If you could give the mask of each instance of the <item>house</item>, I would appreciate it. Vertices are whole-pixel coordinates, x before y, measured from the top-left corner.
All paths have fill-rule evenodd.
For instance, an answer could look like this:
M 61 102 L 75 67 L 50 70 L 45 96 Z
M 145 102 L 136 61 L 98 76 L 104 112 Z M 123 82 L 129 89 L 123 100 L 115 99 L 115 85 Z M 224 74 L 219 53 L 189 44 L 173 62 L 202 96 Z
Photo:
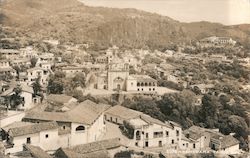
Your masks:
M 223 152 L 227 154 L 238 154 L 239 152 L 239 143 L 240 143 L 237 139 L 230 135 L 225 136 L 223 135 L 224 136 L 218 135 L 216 135 L 211 138 L 211 148 L 216 151 Z
M 121 145 L 120 140 L 119 138 L 112 138 L 114 139 L 110 139 L 99 141 L 94 142 L 86 144 L 75 146 L 68 148 L 61 148 L 57 150 L 55 154 L 56 158 L 63 158 L 65 157 L 70 158 L 83 157 L 94 158 L 98 157 L 107 158 L 113 158 L 115 154 L 126 149 L 125 147 Z
M 26 58 L 19 58 L 21 59 L 17 59 L 11 60 L 11 65 L 14 66 L 24 66 L 28 67 L 31 66 L 31 62 L 30 59 Z
M 13 77 L 17 76 L 16 70 L 11 67 L 10 64 L 9 60 L 0 60 L 0 76 L 5 76 L 9 74 L 10 75 L 15 76 Z
M 38 59 L 36 65 L 37 66 L 38 66 L 42 63 L 53 63 L 55 58 L 54 55 L 55 54 L 49 53 L 44 53 L 40 55 L 36 58 Z
M 172 148 L 178 148 L 181 142 L 182 129 L 181 126 L 173 122 L 169 121 L 167 122 L 163 122 L 140 112 L 121 106 L 117 105 L 109 109 L 105 112 L 105 120 L 109 121 L 116 124 L 122 125 L 126 128 L 125 124 L 129 124 L 133 129 L 134 133 L 131 140 L 130 145 L 134 147 L 139 147 L 143 148 L 152 147 L 157 147 L 168 146 Z
M 190 128 L 184 131 L 183 132 L 184 135 L 182 141 L 183 145 L 182 149 L 187 150 L 193 149 L 200 150 L 213 150 L 221 152 L 227 154 L 238 154 L 240 151 L 239 146 L 239 142 L 237 139 L 230 135 L 224 135 L 221 133 L 216 129 L 208 129 L 196 126 L 191 126 Z
M 7 59 L 15 59 L 19 58 L 20 55 L 20 51 L 19 50 L 11 49 L 0 49 L 0 55 L 1 55 Z
M 23 152 L 27 155 L 31 157 L 38 158 L 52 158 L 52 156 L 51 156 L 38 146 L 34 146 L 29 144 L 25 144 L 24 147 L 24 151 L 22 152 L 21 153 L 22 156 Z
M 43 85 L 47 85 L 48 81 L 48 79 L 50 72 L 49 70 L 39 67 L 33 67 L 35 68 L 31 68 L 27 70 L 27 72 L 28 84 L 30 85 L 34 82 L 40 77 L 40 84 Z
M 26 46 L 28 47 L 22 48 L 20 50 L 20 56 L 22 56 L 24 58 L 33 59 L 31 58 L 36 58 L 38 56 L 38 52 L 31 46 Z
M 81 73 L 85 74 L 85 72 L 86 68 L 81 66 L 68 66 L 64 67 L 61 69 L 63 73 L 64 72 L 66 75 L 66 77 L 74 77 L 74 75 L 78 74 L 76 73 Z
M 23 150 L 23 146 L 24 144 L 28 144 L 38 146 L 44 150 L 47 151 L 55 150 L 59 148 L 58 143 L 58 126 L 56 122 L 35 123 L 21 122 L 16 122 L 12 124 L 2 128 L 3 134 L 2 133 L 2 138 L 5 142 L 6 154 L 19 152 Z
M 46 97 L 46 101 L 48 102 L 51 107 L 50 108 L 59 110 L 60 111 L 66 111 L 70 110 L 70 106 L 75 105 L 77 103 L 77 99 L 74 98 L 70 96 L 63 94 L 51 94 Z
M 127 80 L 126 89 L 128 91 L 138 91 L 144 93 L 154 93 L 157 89 L 157 81 L 149 76 L 147 75 L 129 75 Z
M 10 88 L 5 91 L 1 94 L 0 95 L 0 96 L 4 98 L 5 100 L 9 105 L 10 106 L 12 105 L 12 101 L 11 98 L 15 92 L 15 88 L 20 87 L 21 90 L 20 95 L 22 99 L 22 105 L 21 103 L 18 107 L 17 105 L 17 109 L 21 109 L 26 110 L 32 108 L 34 106 L 33 101 L 33 96 L 34 92 L 32 87 L 31 87 L 26 84 L 23 83 L 19 84 L 14 84 L 10 86 Z
M 235 42 L 232 38 L 228 37 L 222 37 L 210 36 L 212 37 L 208 37 L 203 39 L 199 41 L 199 45 L 201 45 L 203 47 L 221 46 L 234 46 L 236 44 L 236 40 Z
M 105 123 L 103 118 L 104 111 L 108 109 L 111 106 L 104 104 L 97 104 L 91 101 L 87 100 L 75 106 L 74 106 L 69 110 L 65 112 L 51 112 L 32 110 L 27 113 L 23 120 L 27 122 L 43 122 L 54 121 L 58 123 L 59 127 L 59 135 L 60 139 L 59 144 L 63 147 L 69 147 L 77 145 L 84 144 L 92 142 L 97 141 L 100 136 L 105 132 Z
M 198 90 L 202 93 L 200 94 L 206 94 L 210 92 L 211 92 L 211 91 L 214 87 L 214 85 L 212 84 L 193 84 L 195 85 L 190 85 L 190 87 L 194 90 Z

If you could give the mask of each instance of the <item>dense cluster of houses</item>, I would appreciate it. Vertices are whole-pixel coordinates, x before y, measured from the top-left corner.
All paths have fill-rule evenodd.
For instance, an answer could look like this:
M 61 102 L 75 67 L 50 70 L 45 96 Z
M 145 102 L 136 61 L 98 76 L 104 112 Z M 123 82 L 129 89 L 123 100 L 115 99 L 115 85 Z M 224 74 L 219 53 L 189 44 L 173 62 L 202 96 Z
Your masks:
M 54 153 L 59 157 L 63 155 L 67 157 L 73 157 L 77 155 L 94 155 L 102 153 L 107 157 L 112 157 L 116 153 L 122 151 L 126 151 L 130 149 L 143 150 L 150 148 L 174 149 L 180 151 L 219 151 L 232 154 L 236 154 L 240 152 L 239 147 L 239 141 L 230 135 L 223 135 L 218 130 L 201 128 L 202 127 L 193 126 L 185 130 L 178 124 L 171 121 L 163 122 L 141 112 L 130 109 L 119 105 L 113 106 L 101 103 L 97 103 L 87 100 L 81 103 L 77 103 L 73 97 L 62 95 L 52 95 L 44 104 L 28 111 L 22 116 L 21 120 L 9 119 L 7 125 L 1 126 L 1 141 L 3 153 L 14 155 L 25 151 L 30 148 L 39 148 L 34 151 L 45 152 L 50 154 Z M 120 141 L 124 136 L 120 130 L 120 138 L 115 133 L 113 138 L 105 139 L 105 135 L 109 127 L 109 124 L 113 124 L 118 130 L 122 125 L 127 130 L 133 130 L 132 137 L 128 138 L 127 142 Z M 48 104 L 51 107 L 48 109 Z
M 98 56 L 93 60 L 70 64 L 62 61 L 61 57 L 57 57 L 51 53 L 40 53 L 33 48 L 29 47 L 18 50 L 11 50 L 1 49 L 0 74 L 2 78 L 9 76 L 13 78 L 10 83 L 1 78 L 0 85 L 0 99 L 1 103 L 0 108 L 0 155 L 7 155 L 18 156 L 24 153 L 36 157 L 52 157 L 51 154 L 58 158 L 63 157 L 73 158 L 78 157 L 97 157 L 97 155 L 102 155 L 102 157 L 113 157 L 117 152 L 132 150 L 144 151 L 148 149 L 161 148 L 163 151 L 167 149 L 173 149 L 179 151 L 201 151 L 205 150 L 210 152 L 217 151 L 233 154 L 237 154 L 240 152 L 239 145 L 239 141 L 231 135 L 224 135 L 216 129 L 209 129 L 193 126 L 187 129 L 183 129 L 180 125 L 172 121 L 163 122 L 144 113 L 130 109 L 124 106 L 119 105 L 113 106 L 88 100 L 78 103 L 77 99 L 63 94 L 53 94 L 47 95 L 46 90 L 50 76 L 55 70 L 65 73 L 67 78 L 72 77 L 78 73 L 83 73 L 86 78 L 86 88 L 93 96 L 98 90 L 102 94 L 106 92 L 147 95 L 162 95 L 168 92 L 168 88 L 158 86 L 158 81 L 146 74 L 153 72 L 160 77 L 164 77 L 169 81 L 177 84 L 181 84 L 185 87 L 189 86 L 190 89 L 198 89 L 201 93 L 195 100 L 194 105 L 200 106 L 202 95 L 209 93 L 214 88 L 214 84 L 189 84 L 182 79 L 179 71 L 165 61 L 160 64 L 142 64 L 143 60 L 151 52 L 144 50 L 136 50 L 136 54 L 127 50 L 123 53 L 119 53 L 119 48 L 114 46 Z M 168 50 L 164 52 L 155 51 L 155 58 L 183 58 L 183 60 L 194 60 L 183 53 Z M 216 44 L 235 44 L 232 39 L 212 37 L 201 41 L 203 42 Z M 44 98 L 34 92 L 32 86 L 35 82 L 39 82 L 44 94 Z M 12 107 L 14 99 L 16 93 L 20 93 L 21 101 L 18 106 Z M 78 47 L 70 47 L 66 49 L 68 53 L 78 51 Z M 109 128 L 114 128 L 115 134 L 107 137 Z M 59 43 L 55 41 L 43 41 L 56 46 Z M 91 57 L 85 51 L 84 56 Z M 188 72 L 186 77 L 193 77 Z M 128 130 L 130 135 L 125 135 Z M 214 60 L 219 59 L 214 56 Z M 132 69 L 137 73 L 131 72 Z

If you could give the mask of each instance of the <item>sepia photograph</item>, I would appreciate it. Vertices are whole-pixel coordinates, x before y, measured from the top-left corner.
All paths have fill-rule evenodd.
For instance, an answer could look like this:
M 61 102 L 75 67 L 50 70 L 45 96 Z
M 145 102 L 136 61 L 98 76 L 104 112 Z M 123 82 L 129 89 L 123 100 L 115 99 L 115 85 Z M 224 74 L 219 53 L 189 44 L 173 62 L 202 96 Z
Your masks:
M 250 0 L 0 0 L 0 158 L 250 158 Z

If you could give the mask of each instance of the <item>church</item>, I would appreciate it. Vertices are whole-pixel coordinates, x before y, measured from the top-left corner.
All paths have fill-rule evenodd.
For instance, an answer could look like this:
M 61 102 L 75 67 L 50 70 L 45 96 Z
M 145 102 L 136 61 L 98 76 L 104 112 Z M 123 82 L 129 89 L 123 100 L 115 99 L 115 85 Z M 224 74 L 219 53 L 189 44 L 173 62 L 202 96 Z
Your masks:
M 128 92 L 153 93 L 156 91 L 157 87 L 157 81 L 149 76 L 147 75 L 130 75 L 129 72 L 129 64 L 116 62 L 113 62 L 109 64 L 108 65 L 107 71 L 101 73 L 96 76 L 96 81 L 94 87 L 94 88 L 99 89 L 105 89 L 111 91 L 124 91 Z

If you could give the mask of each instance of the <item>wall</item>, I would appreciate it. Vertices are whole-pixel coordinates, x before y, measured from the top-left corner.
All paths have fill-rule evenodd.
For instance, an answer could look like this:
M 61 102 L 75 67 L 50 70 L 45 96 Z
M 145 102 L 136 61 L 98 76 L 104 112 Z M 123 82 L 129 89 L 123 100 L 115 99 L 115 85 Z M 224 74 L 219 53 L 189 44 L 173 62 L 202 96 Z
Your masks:
M 102 115 L 104 114 L 100 115 L 96 121 L 90 127 L 88 131 L 89 135 L 88 133 L 88 142 L 90 142 L 97 141 L 100 136 L 105 132 L 105 127 L 106 127 L 104 123 L 104 115 Z
M 134 146 L 137 141 L 139 148 L 140 147 L 145 147 L 145 143 L 148 142 L 148 147 L 159 147 L 159 141 L 161 141 L 163 146 L 164 145 L 175 146 L 179 146 L 180 143 L 181 145 L 181 136 L 182 132 L 180 128 L 176 127 L 174 128 L 170 128 L 167 126 L 163 126 L 156 124 L 152 124 L 154 125 L 144 126 L 143 128 L 139 129 L 138 130 L 142 132 L 143 130 L 144 134 L 141 134 L 141 140 L 136 140 L 136 137 L 134 137 Z M 154 138 L 154 132 L 163 132 L 163 136 Z M 176 130 L 179 130 L 179 136 L 176 135 Z M 146 138 L 146 133 L 148 133 L 148 138 Z M 174 144 L 172 144 L 172 140 L 174 140 Z M 134 136 L 135 134 L 137 130 L 135 130 Z M 167 136 L 167 132 L 168 130 L 168 134 Z
M 126 85 L 126 91 L 137 91 L 137 81 L 134 79 L 135 80 L 129 79 L 128 78 Z
M 44 131 L 40 132 L 40 141 L 39 145 L 43 150 L 48 151 L 53 150 L 57 150 L 60 146 L 59 138 L 58 133 L 58 129 L 53 129 L 55 130 Z M 48 138 L 46 138 L 46 134 L 48 134 Z
M 88 138 L 88 130 L 89 126 L 82 124 L 76 123 L 72 123 L 71 126 L 71 141 L 70 145 L 73 146 L 87 143 L 88 141 L 87 142 Z M 79 126 L 84 126 L 85 128 L 85 130 L 83 131 L 76 131 L 76 128 Z
M 25 112 L 21 111 L 23 112 L 18 111 L 20 112 L 14 111 L 8 111 L 8 115 L 10 116 L 5 117 L 0 120 L 0 128 L 1 128 L 15 122 L 21 121 L 24 116 L 25 116 Z

